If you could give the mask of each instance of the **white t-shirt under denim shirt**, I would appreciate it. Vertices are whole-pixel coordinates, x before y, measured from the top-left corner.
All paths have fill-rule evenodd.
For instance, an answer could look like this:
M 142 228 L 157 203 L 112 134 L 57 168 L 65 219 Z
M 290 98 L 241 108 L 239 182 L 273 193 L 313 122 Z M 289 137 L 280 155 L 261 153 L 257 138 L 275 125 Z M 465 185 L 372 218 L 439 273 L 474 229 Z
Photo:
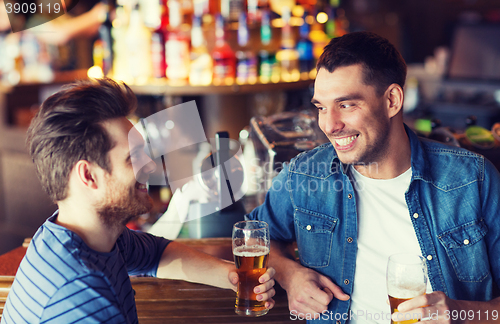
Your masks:
M 390 323 L 390 308 L 388 301 L 386 282 L 386 270 L 388 257 L 393 254 L 401 253 L 422 254 L 411 220 L 405 198 L 405 194 L 410 184 L 412 173 L 411 168 L 394 179 L 374 179 L 363 176 L 351 166 L 351 178 L 356 194 L 356 199 L 358 219 L 358 247 L 353 292 L 351 296 L 351 313 L 349 324 L 372 323 Z M 428 282 L 427 291 L 432 291 Z

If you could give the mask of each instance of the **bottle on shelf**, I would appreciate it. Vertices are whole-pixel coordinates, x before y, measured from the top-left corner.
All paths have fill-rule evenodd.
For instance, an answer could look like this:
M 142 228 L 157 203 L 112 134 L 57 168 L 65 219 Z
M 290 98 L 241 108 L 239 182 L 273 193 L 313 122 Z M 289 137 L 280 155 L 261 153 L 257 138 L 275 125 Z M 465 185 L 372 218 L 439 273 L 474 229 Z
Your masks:
M 92 51 L 93 67 L 95 75 L 93 73 L 91 77 L 95 77 L 99 78 L 103 76 L 104 76 L 103 68 L 104 50 L 103 41 L 99 38 L 98 38 L 94 41 Z
M 245 12 L 247 4 L 246 5 L 246 0 L 221 0 L 221 4 L 220 13 L 223 17 L 224 21 L 230 23 L 239 21 L 239 17 L 242 12 Z
M 102 52 L 102 69 L 104 75 L 108 75 L 111 73 L 113 65 L 113 50 L 112 27 L 112 23 L 110 17 L 110 5 L 108 0 L 104 0 L 104 4 L 107 6 L 106 17 L 104 22 L 100 26 L 98 30 L 99 39 Z
M 290 8 L 285 5 L 282 9 L 282 18 L 283 22 L 281 44 L 281 48 L 276 55 L 276 59 L 280 66 L 281 72 L 281 81 L 288 82 L 297 81 L 300 79 L 299 64 L 299 54 L 295 47 L 295 40 L 292 31 L 290 23 Z
M 240 15 L 238 26 L 238 42 L 239 48 L 236 54 L 237 63 L 236 74 L 236 82 L 239 84 L 244 84 L 246 83 L 255 84 L 257 80 L 257 59 L 255 53 L 251 49 L 249 45 L 249 32 L 247 24 L 247 16 L 243 11 Z
M 272 36 L 272 31 L 270 23 L 270 10 L 263 10 L 261 17 L 261 27 L 260 32 L 262 49 L 258 52 L 259 60 L 258 71 L 259 79 L 260 83 L 268 83 L 271 81 L 273 73 L 273 68 L 276 64 L 275 59 L 275 54 L 268 48 L 271 42 Z M 279 82 L 279 70 L 276 76 Z
M 337 33 L 337 29 L 336 24 L 337 24 L 335 14 L 335 8 L 329 5 L 326 8 L 326 12 L 328 16 L 328 20 L 325 24 L 325 31 L 329 38 L 335 38 Z
M 336 8 L 334 9 L 336 16 L 335 33 L 334 37 L 340 37 L 348 33 L 350 23 L 345 14 L 345 11 L 341 8 Z
M 309 79 L 311 73 L 314 69 L 314 65 L 313 44 L 309 37 L 310 29 L 309 25 L 306 21 L 306 18 L 308 15 L 306 11 L 304 14 L 304 20 L 303 24 L 299 28 L 300 38 L 297 44 L 297 49 L 299 56 L 299 63 L 300 79 Z
M 189 76 L 190 53 L 189 48 L 190 42 L 188 34 L 182 29 L 182 13 L 181 2 L 178 0 L 168 0 L 169 20 L 170 25 L 166 42 L 166 75 L 172 84 L 182 84 L 186 83 Z
M 127 44 L 128 70 L 131 77 L 132 77 L 135 84 L 147 84 L 152 75 L 151 43 L 151 32 L 143 23 L 138 4 L 136 4 L 131 12 L 129 25 L 125 37 Z
M 340 4 L 340 0 L 331 0 L 323 3 L 324 8 L 324 12 L 328 15 L 328 19 L 325 24 L 325 31 L 329 39 L 342 36 L 346 34 L 349 26 L 349 22 L 345 16 L 345 11 L 341 8 L 339 8 Z
M 127 53 L 128 51 L 128 47 L 126 37 L 129 25 L 130 11 L 131 8 L 124 6 L 124 0 L 118 0 L 116 4 L 115 13 L 115 17 L 112 23 L 113 26 L 111 35 L 113 40 L 113 66 L 112 71 L 114 79 L 123 81 L 127 83 L 134 82 L 129 71 L 129 65 Z
M 259 0 L 247 0 L 247 13 L 248 17 L 247 17 L 249 26 L 252 26 L 258 21 L 260 13 L 259 6 Z
M 22 82 L 48 82 L 52 81 L 54 74 L 50 64 L 50 60 L 48 51 L 45 45 L 37 40 L 34 34 L 30 33 L 22 33 L 20 38 L 19 47 L 20 45 L 19 52 L 23 65 L 20 75 Z
M 166 78 L 166 50 L 165 46 L 167 37 L 167 30 L 169 23 L 167 6 L 166 5 L 166 0 L 159 0 L 159 9 L 161 13 L 159 22 L 152 33 L 151 50 L 153 68 L 153 78 Z
M 22 65 L 23 61 L 21 55 L 20 47 L 19 45 L 21 33 L 10 33 L 8 34 L 0 34 L 0 84 L 4 83 L 13 86 L 19 83 L 21 79 L 21 75 L 23 67 Z
M 314 60 L 317 61 L 323 52 L 324 47 L 329 43 L 330 39 L 325 32 L 323 24 L 319 23 L 316 18 L 316 14 L 306 17 L 310 19 L 310 29 L 309 38 L 313 43 L 313 52 Z
M 216 40 L 215 47 L 212 54 L 213 62 L 213 85 L 219 85 L 224 84 L 229 85 L 233 84 L 235 79 L 236 59 L 234 52 L 226 41 L 225 38 L 223 17 L 221 15 L 217 15 L 216 20 L 216 29 L 215 27 Z
M 212 83 L 213 69 L 212 57 L 208 51 L 205 38 L 203 33 L 201 17 L 196 15 L 193 19 L 193 23 L 191 31 L 191 46 L 190 61 L 191 59 L 189 74 L 189 83 L 192 85 L 209 85 Z

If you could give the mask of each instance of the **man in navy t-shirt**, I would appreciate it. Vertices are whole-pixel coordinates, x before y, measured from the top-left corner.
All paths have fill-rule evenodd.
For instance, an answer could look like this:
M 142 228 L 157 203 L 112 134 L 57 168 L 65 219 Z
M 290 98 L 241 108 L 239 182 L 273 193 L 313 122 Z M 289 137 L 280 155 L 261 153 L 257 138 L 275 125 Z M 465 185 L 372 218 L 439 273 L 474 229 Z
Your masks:
M 136 99 L 130 88 L 109 79 L 100 79 L 80 82 L 65 88 L 47 99 L 42 105 L 28 131 L 28 148 L 43 188 L 58 206 L 58 211 L 47 220 L 36 233 L 19 268 L 3 311 L 1 324 L 14 323 L 138 323 L 133 290 L 129 278 L 130 274 L 143 274 L 164 278 L 181 279 L 234 290 L 238 279 L 234 264 L 224 261 L 174 242 L 148 234 L 130 230 L 125 226 L 129 221 L 151 209 L 152 201 L 144 184 L 156 166 L 144 151 L 144 142 L 127 118 L 136 106 Z M 260 279 L 265 282 L 258 286 L 267 308 L 273 308 L 274 282 L 274 269 L 270 268 Z M 140 171 L 134 170 L 133 165 L 144 165 Z

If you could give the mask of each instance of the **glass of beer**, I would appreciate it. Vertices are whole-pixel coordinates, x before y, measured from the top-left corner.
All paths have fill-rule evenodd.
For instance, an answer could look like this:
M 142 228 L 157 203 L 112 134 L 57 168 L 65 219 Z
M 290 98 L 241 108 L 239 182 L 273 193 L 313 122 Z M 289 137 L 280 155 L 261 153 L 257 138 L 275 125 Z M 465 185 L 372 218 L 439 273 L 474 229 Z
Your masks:
M 259 277 L 267 271 L 267 266 L 270 247 L 270 241 L 268 223 L 260 221 L 242 221 L 237 223 L 233 226 L 232 239 L 233 254 L 239 277 L 235 307 L 235 312 L 240 315 L 253 316 L 259 316 L 267 314 L 268 310 L 265 306 L 265 301 L 258 301 L 254 292 L 254 288 L 259 285 Z
M 387 287 L 391 310 L 391 314 L 398 312 L 397 308 L 403 302 L 426 293 L 427 281 L 427 269 L 426 260 L 422 256 L 410 254 L 396 254 L 389 257 L 387 268 Z M 408 318 L 401 318 L 401 321 L 395 322 L 391 320 L 391 323 L 407 324 L 419 322 L 419 318 L 416 315 Z

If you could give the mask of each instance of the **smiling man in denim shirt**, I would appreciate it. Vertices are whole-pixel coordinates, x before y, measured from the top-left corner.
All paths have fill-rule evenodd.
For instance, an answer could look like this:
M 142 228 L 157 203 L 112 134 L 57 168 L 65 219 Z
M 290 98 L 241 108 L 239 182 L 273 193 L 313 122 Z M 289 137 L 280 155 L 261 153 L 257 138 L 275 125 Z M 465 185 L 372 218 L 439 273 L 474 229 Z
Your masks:
M 335 323 L 389 323 L 391 318 L 385 283 L 385 270 L 388 256 L 397 253 L 423 254 L 427 261 L 429 282 L 426 295 L 415 298 L 400 305 L 399 311 L 437 323 L 491 323 L 500 321 L 500 228 L 499 209 L 500 176 L 492 164 L 481 156 L 465 150 L 418 138 L 403 122 L 403 89 L 406 76 L 406 64 L 396 49 L 387 40 L 372 33 L 358 32 L 333 39 L 318 61 L 313 103 L 317 108 L 319 126 L 331 142 L 296 156 L 275 178 L 264 203 L 246 217 L 269 222 L 273 242 L 270 263 L 277 271 L 276 278 L 288 294 L 291 319 L 303 318 Z M 295 262 L 289 247 L 297 241 L 300 263 Z

